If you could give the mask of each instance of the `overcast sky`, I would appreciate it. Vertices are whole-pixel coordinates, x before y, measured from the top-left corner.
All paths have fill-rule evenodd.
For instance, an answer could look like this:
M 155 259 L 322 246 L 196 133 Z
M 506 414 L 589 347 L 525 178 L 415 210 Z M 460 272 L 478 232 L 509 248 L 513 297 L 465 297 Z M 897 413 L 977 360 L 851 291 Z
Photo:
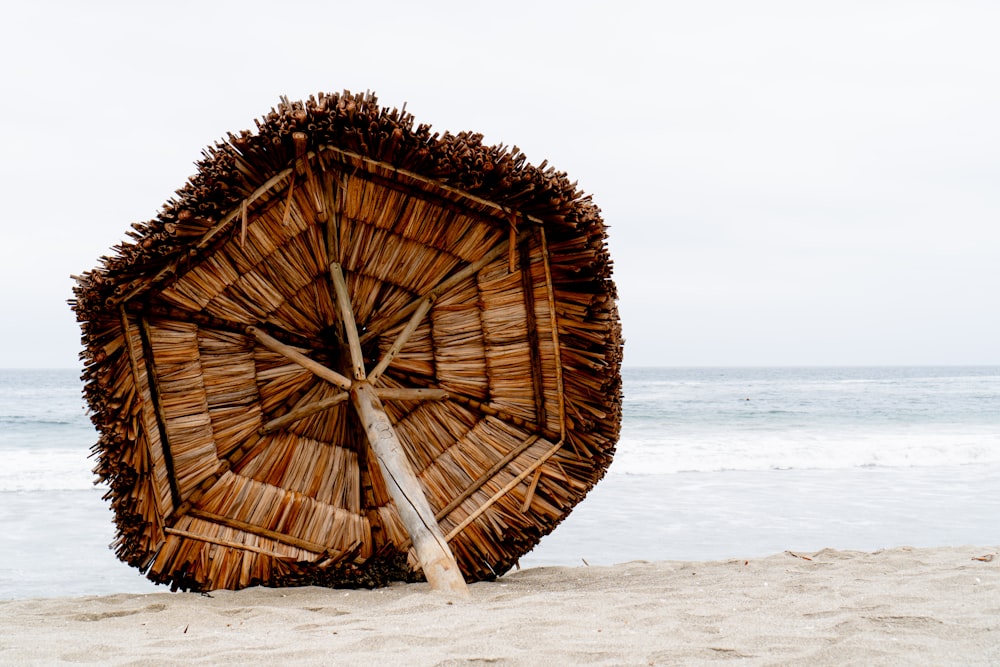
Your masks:
M 993 2 L 803 2 L 540 2 L 232 2 L 9 2 L 0 29 L 0 230 L 0 367 L 76 367 L 80 332 L 68 306 L 73 274 L 93 267 L 135 221 L 149 220 L 192 173 L 203 148 L 231 132 L 250 127 L 285 95 L 297 100 L 319 91 L 375 91 L 384 105 L 402 106 L 439 131 L 479 130 L 490 143 L 517 144 L 535 165 L 546 158 L 594 197 L 609 227 L 629 365 L 1000 364 L 1000 5 Z

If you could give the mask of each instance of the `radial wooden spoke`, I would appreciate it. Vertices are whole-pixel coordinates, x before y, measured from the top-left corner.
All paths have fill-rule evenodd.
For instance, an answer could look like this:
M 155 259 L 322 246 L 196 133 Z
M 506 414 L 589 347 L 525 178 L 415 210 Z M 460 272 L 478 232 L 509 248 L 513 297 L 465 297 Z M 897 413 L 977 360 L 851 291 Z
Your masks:
M 336 298 L 337 305 L 340 312 L 348 342 L 354 378 L 361 381 L 366 377 L 362 350 L 350 298 L 341 265 L 334 261 L 330 266 L 330 272 Z
M 275 339 L 256 327 L 247 327 L 246 332 L 257 339 L 263 346 L 277 353 L 282 355 L 323 379 L 345 390 L 351 390 L 351 380 L 337 372 L 324 366 L 291 347 Z
M 383 387 L 381 388 L 375 388 L 375 393 L 380 399 L 385 400 L 422 401 L 429 400 L 446 400 L 449 396 L 448 392 L 444 390 L 433 388 L 397 388 Z
M 374 383 L 378 380 L 419 326 L 423 319 L 429 311 L 437 297 L 436 295 L 429 295 L 423 298 L 404 329 L 397 337 L 390 348 L 369 375 L 369 380 Z
M 456 285 L 474 275 L 508 251 L 509 247 L 509 237 L 504 237 L 497 245 L 478 260 L 466 266 L 443 280 L 439 284 L 388 317 L 372 324 L 361 338 L 362 343 L 383 332 L 407 318 L 427 299 L 435 299 Z M 526 230 L 517 237 L 519 242 L 527 239 L 531 232 Z
M 264 424 L 260 431 L 264 434 L 268 434 L 314 414 L 330 409 L 350 398 L 348 392 L 341 392 L 331 397 L 302 405 L 298 405 L 288 412 L 280 417 L 271 420 Z

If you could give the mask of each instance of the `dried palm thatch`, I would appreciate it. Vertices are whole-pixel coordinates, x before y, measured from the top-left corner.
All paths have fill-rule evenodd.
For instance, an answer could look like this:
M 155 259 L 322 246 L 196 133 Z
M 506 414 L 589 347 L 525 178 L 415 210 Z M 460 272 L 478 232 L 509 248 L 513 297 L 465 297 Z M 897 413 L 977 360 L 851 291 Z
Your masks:
M 133 225 L 132 239 L 78 279 L 72 304 L 83 329 L 85 392 L 99 435 L 95 473 L 106 485 L 117 523 L 116 554 L 155 581 L 194 590 L 292 584 L 377 585 L 458 568 L 466 581 L 487 579 L 503 573 L 557 525 L 602 477 L 613 455 L 621 420 L 620 371 L 622 343 L 604 224 L 593 202 L 552 167 L 529 165 L 518 148 L 484 146 L 476 133 L 438 135 L 403 110 L 381 108 L 374 96 L 344 93 L 282 103 L 258 123 L 256 133 L 244 131 L 205 151 L 197 172 L 153 221 Z

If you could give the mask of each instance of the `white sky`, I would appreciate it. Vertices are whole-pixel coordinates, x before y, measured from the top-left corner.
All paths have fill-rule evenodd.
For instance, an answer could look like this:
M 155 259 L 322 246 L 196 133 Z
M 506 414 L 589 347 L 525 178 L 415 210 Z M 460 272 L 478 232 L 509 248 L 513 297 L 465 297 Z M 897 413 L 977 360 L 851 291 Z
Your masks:
M 76 367 L 80 329 L 65 302 L 72 295 L 69 274 L 92 268 L 134 221 L 148 221 L 190 174 L 204 147 L 263 116 L 283 94 L 297 100 L 319 91 L 374 90 L 384 105 L 402 106 L 439 131 L 479 130 L 490 143 L 517 144 L 535 164 L 547 159 L 594 197 L 609 225 L 629 365 L 1000 364 L 1000 3 L 955 0 L 836 2 L 771 1 L 595 2 L 210 2 L 39 2 L 5 6 L 0 36 L 0 323 L 0 367 Z

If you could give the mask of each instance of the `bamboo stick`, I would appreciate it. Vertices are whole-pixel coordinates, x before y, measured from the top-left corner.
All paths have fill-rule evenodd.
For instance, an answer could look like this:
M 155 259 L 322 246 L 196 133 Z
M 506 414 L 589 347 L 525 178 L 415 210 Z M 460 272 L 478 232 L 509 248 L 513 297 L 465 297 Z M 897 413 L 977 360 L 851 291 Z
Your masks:
M 301 159 L 306 172 L 308 188 L 312 197 L 316 212 L 316 219 L 321 222 L 325 222 L 327 218 L 324 201 L 322 194 L 311 166 L 311 159 L 315 154 L 311 153 Z
M 175 468 L 170 446 L 167 436 L 166 421 L 160 396 L 160 383 L 153 358 L 150 325 L 148 320 L 143 317 L 139 319 L 139 328 L 143 357 L 146 363 L 147 377 L 151 398 L 154 407 L 153 411 L 155 418 L 170 490 L 172 507 L 176 508 L 182 502 L 181 495 L 175 473 Z
M 132 339 L 131 326 L 124 306 L 119 306 L 119 312 L 124 342 L 132 375 L 132 381 L 138 391 L 140 383 L 140 351 L 135 349 Z M 160 456 L 155 455 L 152 450 L 153 444 L 148 434 L 151 430 L 150 426 L 145 417 L 146 410 L 140 407 L 140 417 L 143 421 L 143 427 L 148 436 L 144 438 L 148 456 L 150 460 L 156 460 L 162 456 L 162 452 L 156 453 Z M 169 501 L 155 492 L 153 501 L 157 507 L 156 518 L 158 528 L 163 515 L 169 513 L 173 508 L 164 505 Z M 149 377 L 147 373 L 145 381 L 149 382 Z M 153 428 L 159 428 L 155 424 Z
M 530 507 L 539 481 L 541 477 L 542 471 L 540 467 L 538 470 L 536 470 L 531 483 L 525 495 L 525 498 L 521 506 L 521 513 L 527 513 Z
M 262 196 L 270 191 L 294 173 L 296 168 L 294 165 L 280 171 L 270 178 L 242 201 L 248 206 Z M 243 203 L 242 203 L 221 219 L 202 237 L 194 247 L 199 250 L 206 247 L 213 238 L 233 220 L 236 216 L 241 214 Z M 159 276 L 155 276 L 151 282 L 155 284 Z
M 525 303 L 525 325 L 528 343 L 528 350 L 531 357 L 531 375 L 534 399 L 535 419 L 540 424 L 546 423 L 544 399 L 544 387 L 542 363 L 540 355 L 538 332 L 534 304 L 535 298 L 531 267 L 531 250 L 526 242 L 519 247 L 521 286 Z
M 223 459 L 219 463 L 215 471 L 210 475 L 202 480 L 187 496 L 180 505 L 175 508 L 169 515 L 165 516 L 165 521 L 170 527 L 175 526 L 178 521 L 189 514 L 194 507 L 223 477 L 230 470 L 230 461 Z
M 326 256 L 324 266 L 336 261 L 340 261 L 340 250 L 339 239 L 341 223 L 341 219 L 344 214 L 344 201 L 347 188 L 347 174 L 332 174 L 330 179 L 331 183 L 328 192 L 332 214 L 328 218 L 325 224 Z
M 210 228 L 192 248 L 196 252 L 206 247 L 217 234 L 224 229 L 237 217 L 243 217 L 244 221 L 242 225 L 245 231 L 245 216 L 247 207 L 259 198 L 270 191 L 295 172 L 297 166 L 293 165 L 276 173 L 248 196 L 242 200 L 240 204 L 232 210 Z M 127 302 L 142 292 L 160 283 L 160 281 L 176 271 L 177 261 L 175 260 L 156 273 L 151 279 L 140 281 L 127 290 L 112 298 L 110 305 L 116 305 Z M 308 161 L 311 152 L 302 158 Z
M 291 178 L 289 179 L 288 192 L 282 217 L 282 227 L 287 227 L 290 218 L 292 207 L 294 192 L 295 179 L 293 174 Z
M 241 202 L 240 209 L 240 216 L 241 220 L 240 231 L 240 248 L 244 247 L 246 239 L 248 224 L 248 207 L 247 200 L 245 199 Z

